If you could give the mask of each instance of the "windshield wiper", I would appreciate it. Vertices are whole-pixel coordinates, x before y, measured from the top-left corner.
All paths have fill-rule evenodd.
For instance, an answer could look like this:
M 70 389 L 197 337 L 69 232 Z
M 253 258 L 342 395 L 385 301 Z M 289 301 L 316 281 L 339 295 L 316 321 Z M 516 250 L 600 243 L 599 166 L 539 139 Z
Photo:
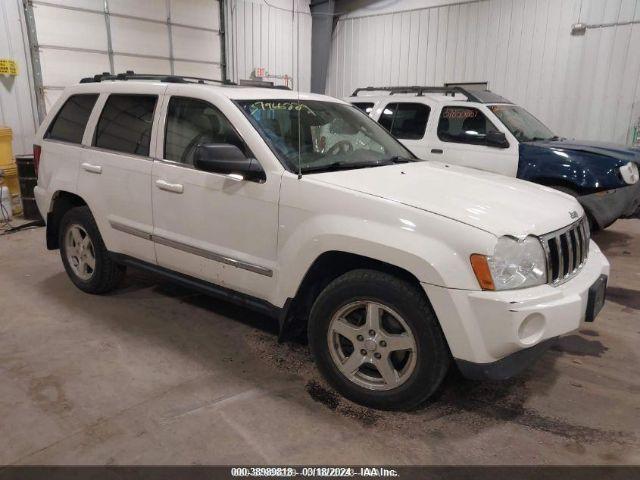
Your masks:
M 358 162 L 360 163 L 340 161 L 318 166 L 314 166 L 302 169 L 302 173 L 316 173 L 328 171 L 332 171 L 353 169 L 357 169 L 390 165 L 394 164 L 393 160 L 389 159 L 384 159 L 384 160 L 373 162 Z
M 414 162 L 417 160 L 397 155 L 384 159 L 385 161 L 389 161 L 395 164 L 406 163 Z
M 561 137 L 557 136 L 554 135 L 554 136 L 546 138 L 544 137 L 534 137 L 529 140 L 529 141 L 533 142 L 538 141 L 554 141 L 561 140 Z

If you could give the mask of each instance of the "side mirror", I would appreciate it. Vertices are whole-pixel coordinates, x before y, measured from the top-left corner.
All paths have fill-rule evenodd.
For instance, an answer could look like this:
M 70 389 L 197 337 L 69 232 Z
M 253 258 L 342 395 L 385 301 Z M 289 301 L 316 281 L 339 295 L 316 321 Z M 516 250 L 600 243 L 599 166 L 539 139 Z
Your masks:
M 509 146 L 508 140 L 503 132 L 491 131 L 486 134 L 485 140 L 487 146 L 499 148 L 508 148 Z
M 266 181 L 266 176 L 264 171 L 256 159 L 252 158 L 247 158 L 243 152 L 235 145 L 229 144 L 202 144 L 197 147 L 194 153 L 194 166 L 198 169 L 203 171 L 228 175 L 237 180 L 244 180 L 258 182 Z

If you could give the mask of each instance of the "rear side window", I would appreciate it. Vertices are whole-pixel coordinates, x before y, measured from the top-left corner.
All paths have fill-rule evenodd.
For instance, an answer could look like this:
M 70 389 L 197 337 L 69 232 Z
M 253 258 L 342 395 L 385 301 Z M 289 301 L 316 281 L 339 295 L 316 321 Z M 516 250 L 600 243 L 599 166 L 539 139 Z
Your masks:
M 81 94 L 71 96 L 64 104 L 54 119 L 47 131 L 44 138 L 48 139 L 64 141 L 77 144 L 81 143 L 88 119 L 97 100 L 99 94 Z
M 429 116 L 430 109 L 427 105 L 416 103 L 390 103 L 384 108 L 379 120 L 379 123 L 389 131 L 394 136 L 399 139 L 419 139 L 423 138 Z
M 363 102 L 357 102 L 351 104 L 353 105 L 367 114 L 368 114 L 372 111 L 374 104 L 375 103 Z
M 440 140 L 447 142 L 460 143 L 465 143 L 481 145 L 486 144 L 486 134 L 490 132 L 498 132 L 497 128 L 488 120 L 482 112 L 475 108 L 467 107 L 459 107 L 444 107 L 439 120 L 437 133 Z
M 148 156 L 150 149 L 150 139 L 155 107 L 157 102 L 157 95 L 131 95 L 113 94 L 107 99 L 99 119 L 94 138 L 94 146 L 124 153 Z

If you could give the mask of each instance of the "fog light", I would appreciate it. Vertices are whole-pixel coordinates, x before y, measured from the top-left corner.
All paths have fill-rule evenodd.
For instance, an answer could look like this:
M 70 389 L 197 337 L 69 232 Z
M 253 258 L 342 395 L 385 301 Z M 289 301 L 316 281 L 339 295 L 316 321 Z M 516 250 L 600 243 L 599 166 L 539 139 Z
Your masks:
M 544 316 L 538 313 L 533 313 L 525 318 L 520 325 L 518 331 L 519 340 L 524 344 L 529 345 L 536 343 L 543 335 L 546 322 Z

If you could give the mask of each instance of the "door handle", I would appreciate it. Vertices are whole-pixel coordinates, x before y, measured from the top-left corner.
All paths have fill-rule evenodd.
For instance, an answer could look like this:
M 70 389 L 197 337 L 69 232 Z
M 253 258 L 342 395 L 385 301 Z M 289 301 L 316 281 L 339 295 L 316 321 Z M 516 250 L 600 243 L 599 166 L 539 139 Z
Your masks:
M 163 180 L 156 180 L 156 185 L 159 189 L 175 193 L 179 193 L 179 194 L 183 193 L 184 188 L 182 184 L 176 184 L 167 182 Z
M 81 165 L 85 171 L 93 173 L 100 174 L 102 173 L 102 167 L 98 165 L 94 165 L 86 162 L 81 164 Z
M 433 149 L 432 148 L 431 153 L 436 154 L 443 154 L 443 150 L 441 149 Z

